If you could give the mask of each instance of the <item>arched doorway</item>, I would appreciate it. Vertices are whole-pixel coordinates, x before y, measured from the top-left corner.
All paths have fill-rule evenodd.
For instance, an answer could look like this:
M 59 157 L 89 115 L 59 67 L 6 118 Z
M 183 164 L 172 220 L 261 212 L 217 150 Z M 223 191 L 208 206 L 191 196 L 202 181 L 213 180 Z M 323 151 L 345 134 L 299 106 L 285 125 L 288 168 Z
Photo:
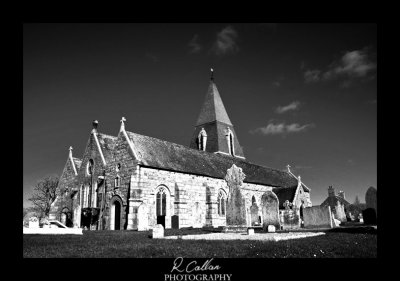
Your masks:
M 110 214 L 110 230 L 120 230 L 121 228 L 121 214 L 122 204 L 120 199 L 118 198 L 116 198 L 112 200 Z

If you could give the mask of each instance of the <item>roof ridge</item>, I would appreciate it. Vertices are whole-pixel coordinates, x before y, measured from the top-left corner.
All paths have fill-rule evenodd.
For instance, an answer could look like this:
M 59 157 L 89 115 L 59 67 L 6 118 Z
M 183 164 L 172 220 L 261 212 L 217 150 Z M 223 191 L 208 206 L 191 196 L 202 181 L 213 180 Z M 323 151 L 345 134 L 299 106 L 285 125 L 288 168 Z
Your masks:
M 133 134 L 146 137 L 149 138 L 162 142 L 164 142 L 176 145 L 186 149 L 189 149 L 196 152 L 197 153 L 204 153 L 209 155 L 213 155 L 213 157 L 221 157 L 226 158 L 228 157 L 233 160 L 243 162 L 252 165 L 268 169 L 289 174 L 287 171 L 269 167 L 251 162 L 249 161 L 237 158 L 234 158 L 230 156 L 217 153 L 200 150 L 192 148 L 191 147 L 176 143 L 170 141 L 164 140 L 150 136 L 145 135 L 132 132 L 128 131 L 125 131 L 129 134 Z

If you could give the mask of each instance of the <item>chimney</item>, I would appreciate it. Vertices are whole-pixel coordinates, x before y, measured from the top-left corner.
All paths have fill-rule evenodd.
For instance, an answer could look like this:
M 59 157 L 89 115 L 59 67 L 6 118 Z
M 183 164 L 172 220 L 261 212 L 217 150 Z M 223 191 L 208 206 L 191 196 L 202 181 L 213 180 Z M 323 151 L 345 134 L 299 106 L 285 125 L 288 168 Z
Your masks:
M 328 196 L 331 197 L 335 196 L 335 192 L 333 187 L 331 186 L 329 186 L 328 189 Z
M 345 192 L 343 191 L 339 191 L 338 196 L 344 199 L 345 199 Z

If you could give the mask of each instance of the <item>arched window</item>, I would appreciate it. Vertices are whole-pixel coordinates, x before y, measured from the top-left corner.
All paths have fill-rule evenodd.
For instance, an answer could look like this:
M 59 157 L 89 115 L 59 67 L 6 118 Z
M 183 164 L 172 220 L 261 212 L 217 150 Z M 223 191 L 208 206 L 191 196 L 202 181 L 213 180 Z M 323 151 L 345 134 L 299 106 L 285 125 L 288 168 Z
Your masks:
M 234 137 L 232 132 L 230 128 L 231 127 L 227 127 L 226 134 L 228 145 L 229 154 L 233 156 L 235 155 L 234 152 Z
M 118 174 L 117 177 L 115 179 L 114 185 L 115 183 L 115 188 L 116 188 L 120 187 L 120 178 Z
M 218 202 L 217 200 L 218 208 L 218 215 L 221 216 L 225 216 L 226 202 L 226 198 L 225 193 L 221 190 L 220 189 L 218 196 Z
M 206 148 L 207 136 L 206 132 L 203 127 L 199 133 L 198 138 L 198 149 L 201 150 L 205 151 Z
M 252 199 L 252 206 L 255 202 L 256 204 L 256 200 L 253 194 Z
M 87 167 L 87 171 L 86 169 L 87 175 L 92 175 L 93 171 L 94 162 L 91 158 L 88 162 Z
M 165 188 L 161 187 L 157 193 L 156 198 L 156 215 L 159 216 L 165 216 L 166 214 L 166 192 Z

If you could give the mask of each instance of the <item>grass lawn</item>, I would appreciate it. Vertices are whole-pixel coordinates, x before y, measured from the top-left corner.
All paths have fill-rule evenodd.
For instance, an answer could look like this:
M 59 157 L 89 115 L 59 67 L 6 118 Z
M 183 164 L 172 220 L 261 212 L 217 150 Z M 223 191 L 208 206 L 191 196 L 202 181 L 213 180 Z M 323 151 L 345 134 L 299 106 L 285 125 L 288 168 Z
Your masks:
M 175 240 L 153 239 L 149 238 L 150 231 L 143 232 L 131 231 L 84 231 L 82 235 L 23 235 L 23 258 L 68 258 L 72 257 L 83 258 L 115 258 L 119 257 L 128 258 L 174 258 L 178 257 L 197 258 L 244 258 L 290 258 L 377 258 L 377 239 L 376 230 L 369 228 L 349 228 L 347 229 L 333 229 L 320 236 L 276 242 L 272 241 L 262 241 L 234 240 L 230 241 L 188 240 Z M 209 233 L 209 231 L 198 229 L 188 229 L 174 230 L 166 229 L 164 235 L 182 235 L 204 233 Z

